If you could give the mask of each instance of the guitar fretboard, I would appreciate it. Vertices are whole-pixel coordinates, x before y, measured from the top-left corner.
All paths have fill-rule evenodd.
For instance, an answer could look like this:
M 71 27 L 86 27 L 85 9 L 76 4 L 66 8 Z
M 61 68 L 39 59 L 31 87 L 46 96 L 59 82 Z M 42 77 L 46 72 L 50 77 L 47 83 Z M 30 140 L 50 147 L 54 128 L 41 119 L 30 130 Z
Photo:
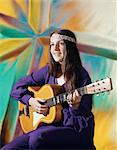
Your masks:
M 48 106 L 51 107 L 51 106 L 55 106 L 56 105 L 67 101 L 67 98 L 68 94 L 72 93 L 76 90 L 72 90 L 72 91 L 61 94 L 58 95 L 58 96 L 51 98 L 46 101 Z M 79 93 L 81 96 L 86 94 L 87 92 L 86 87 L 87 86 L 76 89 Z

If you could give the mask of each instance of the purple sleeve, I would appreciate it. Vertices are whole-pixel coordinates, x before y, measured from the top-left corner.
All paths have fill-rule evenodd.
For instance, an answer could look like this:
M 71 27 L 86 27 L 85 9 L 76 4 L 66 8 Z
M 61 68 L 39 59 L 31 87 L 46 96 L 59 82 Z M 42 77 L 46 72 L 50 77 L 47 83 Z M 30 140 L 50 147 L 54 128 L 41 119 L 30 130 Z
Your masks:
M 88 95 L 83 95 L 81 100 L 81 104 L 80 104 L 79 108 L 75 109 L 71 107 L 69 107 L 69 110 L 72 115 L 77 115 L 81 114 L 85 115 L 90 114 L 92 107 L 92 95 L 90 95 L 86 94 Z M 91 83 L 91 80 L 87 71 L 83 68 L 82 67 L 81 74 L 82 76 L 80 78 L 80 84 L 79 82 L 81 88 L 82 87 L 83 87 Z
M 28 102 L 28 101 L 32 96 L 33 98 L 33 93 L 29 91 L 28 90 L 28 86 L 41 86 L 45 84 L 45 80 L 47 75 L 48 70 L 48 66 L 46 64 L 46 66 L 42 68 L 35 72 L 34 72 L 27 76 L 18 80 L 15 84 L 12 90 L 11 95 L 13 98 L 18 100 L 24 104 L 29 105 Z
M 82 97 L 81 102 L 79 107 L 77 108 L 75 108 L 69 107 L 63 110 L 64 118 L 64 122 L 63 122 L 65 126 L 73 126 L 76 130 L 80 131 L 80 130 L 88 125 L 88 120 L 92 118 L 93 116 L 91 112 L 92 106 L 92 95 L 85 95 L 83 96 Z M 83 68 L 81 70 L 81 77 L 79 79 L 80 82 L 78 82 L 80 86 L 81 87 L 85 86 L 91 83 L 91 80 L 87 71 Z

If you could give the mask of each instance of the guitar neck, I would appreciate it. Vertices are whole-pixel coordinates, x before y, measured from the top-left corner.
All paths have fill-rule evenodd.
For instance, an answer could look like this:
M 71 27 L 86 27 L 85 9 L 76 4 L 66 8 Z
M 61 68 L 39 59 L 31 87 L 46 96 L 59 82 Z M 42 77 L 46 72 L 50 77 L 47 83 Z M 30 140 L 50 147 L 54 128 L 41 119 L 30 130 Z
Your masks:
M 67 98 L 68 94 L 72 93 L 76 90 L 72 90 L 72 91 L 60 94 L 58 96 L 51 98 L 46 101 L 48 106 L 51 107 L 51 106 L 55 106 L 56 105 L 67 101 Z M 86 87 L 87 86 L 76 89 L 80 94 L 82 96 L 86 94 L 87 92 L 87 88 Z
M 107 91 L 109 91 L 113 89 L 112 85 L 112 81 L 110 77 L 109 79 L 108 77 L 104 79 L 90 84 L 80 88 L 76 89 L 82 97 L 83 95 L 87 94 L 92 94 L 103 93 Z M 72 93 L 76 90 L 72 90 L 74 91 L 67 92 L 63 94 L 61 94 L 55 97 L 51 98 L 46 101 L 48 106 L 52 106 L 56 105 L 60 103 L 62 103 L 68 100 L 67 99 L 68 94 Z

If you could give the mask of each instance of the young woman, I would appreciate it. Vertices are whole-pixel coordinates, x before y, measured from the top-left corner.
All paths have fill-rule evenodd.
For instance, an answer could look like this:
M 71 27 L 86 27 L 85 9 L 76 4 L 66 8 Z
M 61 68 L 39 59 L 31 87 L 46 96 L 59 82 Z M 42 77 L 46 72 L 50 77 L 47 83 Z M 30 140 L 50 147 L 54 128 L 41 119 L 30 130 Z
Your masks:
M 45 104 L 41 104 L 46 100 L 39 98 L 34 98 L 32 93 L 28 91 L 28 86 L 32 86 L 37 85 L 42 86 L 46 84 L 59 84 L 64 88 L 65 92 L 69 92 L 66 102 L 62 103 L 63 107 L 62 112 L 62 118 L 59 122 L 43 125 L 36 129 L 17 138 L 10 143 L 3 147 L 2 150 L 23 149 L 30 149 L 35 150 L 44 148 L 47 149 L 52 148 L 56 149 L 60 148 L 69 148 L 74 149 L 72 148 L 81 149 L 94 149 L 93 137 L 94 135 L 94 117 L 91 111 L 92 107 L 92 95 L 85 95 L 81 96 L 79 92 L 74 89 L 85 86 L 91 83 L 91 80 L 88 73 L 82 65 L 79 53 L 77 46 L 77 41 L 75 35 L 72 31 L 66 29 L 62 29 L 54 32 L 50 35 L 49 61 L 47 65 L 35 72 L 19 80 L 14 86 L 12 91 L 11 96 L 24 104 L 28 106 L 30 105 L 37 112 L 46 116 L 49 112 L 49 107 Z

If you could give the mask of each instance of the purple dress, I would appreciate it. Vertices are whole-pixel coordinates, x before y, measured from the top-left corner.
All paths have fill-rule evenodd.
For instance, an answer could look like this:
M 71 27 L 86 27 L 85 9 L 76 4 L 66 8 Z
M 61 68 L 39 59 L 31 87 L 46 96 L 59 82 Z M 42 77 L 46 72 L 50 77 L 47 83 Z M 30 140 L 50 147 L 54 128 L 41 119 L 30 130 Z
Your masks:
M 69 106 L 66 102 L 63 106 L 63 118 L 60 122 L 56 123 L 53 123 L 49 125 L 44 125 L 35 130 L 25 134 L 17 138 L 10 143 L 3 147 L 2 150 L 8 150 L 15 149 L 19 150 L 24 149 L 31 149 L 35 150 L 45 148 L 49 149 L 68 148 L 66 149 L 71 148 L 71 149 L 76 148 L 81 150 L 86 149 L 93 149 L 94 147 L 93 141 L 94 131 L 94 117 L 91 111 L 92 107 L 92 95 L 84 95 L 82 98 L 79 108 L 75 109 Z M 42 86 L 45 84 L 57 84 L 57 79 L 49 74 L 48 71 L 48 65 L 47 65 L 35 72 L 19 80 L 14 86 L 11 95 L 14 98 L 27 105 L 28 106 L 29 105 L 28 101 L 31 96 L 32 98 L 32 93 L 30 93 L 27 89 L 28 86 L 35 85 Z M 82 67 L 81 66 L 80 72 L 80 76 L 78 77 L 78 81 L 76 81 L 76 88 L 82 87 L 86 85 L 91 83 L 91 80 L 86 70 Z

